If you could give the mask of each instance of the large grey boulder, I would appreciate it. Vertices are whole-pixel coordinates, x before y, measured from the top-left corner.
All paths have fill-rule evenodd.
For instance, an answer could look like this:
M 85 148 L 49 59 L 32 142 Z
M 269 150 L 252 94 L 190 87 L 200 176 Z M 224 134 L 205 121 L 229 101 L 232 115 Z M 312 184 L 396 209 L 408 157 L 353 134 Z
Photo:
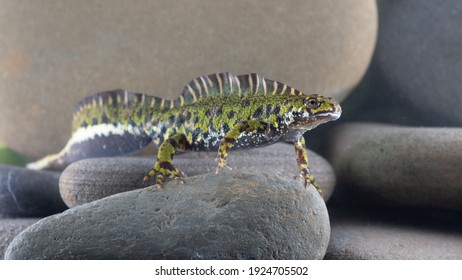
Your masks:
M 329 240 L 330 231 L 328 214 L 324 202 L 313 187 L 306 189 L 284 174 L 257 173 L 253 169 L 248 171 L 228 172 L 218 175 L 202 175 L 189 178 L 184 184 L 177 182 L 168 183 L 163 189 L 151 188 L 122 193 L 73 208 L 63 213 L 46 218 L 33 225 L 16 237 L 8 248 L 5 255 L 5 259 L 322 259 L 326 251 Z

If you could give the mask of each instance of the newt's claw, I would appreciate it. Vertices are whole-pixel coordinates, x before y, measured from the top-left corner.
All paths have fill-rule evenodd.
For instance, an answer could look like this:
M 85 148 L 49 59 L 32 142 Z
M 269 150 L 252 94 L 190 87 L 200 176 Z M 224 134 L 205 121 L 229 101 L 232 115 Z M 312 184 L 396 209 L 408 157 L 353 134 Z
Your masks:
M 306 188 L 308 188 L 309 185 L 312 185 L 318 192 L 321 196 L 322 198 L 323 194 L 322 189 L 319 188 L 313 176 L 309 173 L 308 169 L 302 169 L 297 177 L 296 175 L 295 178 L 299 177 L 300 178 L 304 179 L 305 187 Z
M 216 161 L 219 161 L 218 166 L 217 164 L 216 172 L 214 173 L 218 174 L 220 170 L 224 167 L 229 168 L 227 169 L 231 170 L 233 169 L 226 164 L 226 160 L 222 159 L 224 158 L 218 157 L 217 156 Z
M 184 184 L 185 182 L 184 178 L 188 177 L 187 176 L 184 172 L 180 171 L 178 172 L 180 172 L 179 175 L 174 177 L 175 180 L 179 180 L 181 184 Z
M 161 162 L 157 161 L 154 167 L 145 175 L 143 179 L 144 181 L 149 180 L 152 176 L 156 175 L 156 184 L 155 186 L 159 189 L 161 189 L 163 185 L 164 179 L 165 178 L 171 178 L 180 179 L 184 184 L 183 177 L 186 177 L 185 173 L 182 172 L 176 168 L 169 162 Z

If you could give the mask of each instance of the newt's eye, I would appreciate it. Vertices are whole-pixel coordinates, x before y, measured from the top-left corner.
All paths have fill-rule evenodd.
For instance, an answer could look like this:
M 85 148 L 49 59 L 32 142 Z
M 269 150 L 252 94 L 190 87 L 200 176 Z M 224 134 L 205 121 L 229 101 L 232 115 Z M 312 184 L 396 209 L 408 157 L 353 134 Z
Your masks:
M 314 109 L 320 106 L 320 102 L 315 98 L 310 98 L 305 101 L 305 106 L 310 109 Z

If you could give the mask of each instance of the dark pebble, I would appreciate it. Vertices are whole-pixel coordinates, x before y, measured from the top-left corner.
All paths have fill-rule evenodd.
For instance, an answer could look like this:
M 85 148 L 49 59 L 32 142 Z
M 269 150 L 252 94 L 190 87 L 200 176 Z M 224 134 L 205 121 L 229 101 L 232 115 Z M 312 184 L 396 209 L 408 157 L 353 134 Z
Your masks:
M 442 260 L 453 259 L 458 260 L 462 259 L 462 229 L 459 221 L 460 213 L 445 213 L 446 216 L 451 217 L 451 222 L 445 221 L 430 213 L 419 210 L 410 211 L 405 209 L 386 209 L 374 210 L 365 208 L 352 210 L 339 208 L 335 209 L 329 208 L 329 212 L 331 220 L 331 239 L 325 259 L 350 260 L 366 259 L 371 260 Z
M 60 173 L 44 171 L 31 170 L 26 168 L 4 165 L 0 165 L 0 217 L 43 217 L 64 211 L 67 207 L 62 200 L 59 191 L 59 179 Z
M 462 128 L 432 128 L 410 127 L 372 123 L 351 123 L 336 127 L 330 137 L 329 158 L 337 174 L 339 183 L 337 189 L 337 193 L 350 194 L 362 199 L 365 203 L 446 209 L 462 209 Z
M 26 228 L 39 220 L 40 219 L 34 218 L 27 218 L 13 219 L 7 218 L 5 219 L 0 219 L 0 260 L 4 259 L 4 253 L 8 246 L 14 238 L 16 236 L 22 231 Z

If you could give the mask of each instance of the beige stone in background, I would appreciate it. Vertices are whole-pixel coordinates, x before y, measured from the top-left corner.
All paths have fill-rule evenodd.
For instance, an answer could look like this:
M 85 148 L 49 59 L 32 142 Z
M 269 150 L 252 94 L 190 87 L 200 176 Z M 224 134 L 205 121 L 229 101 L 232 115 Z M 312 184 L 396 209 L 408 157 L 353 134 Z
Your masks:
M 376 40 L 377 14 L 375 1 L 336 1 L 315 0 L 282 2 L 277 0 L 259 1 L 101 1 L 88 2 L 74 1 L 0 1 L 0 139 L 13 148 L 34 157 L 57 151 L 65 144 L 69 136 L 72 107 L 82 98 L 96 91 L 120 88 L 171 98 L 176 97 L 188 81 L 198 76 L 220 71 L 228 71 L 236 73 L 258 72 L 265 77 L 286 82 L 307 93 L 322 92 L 342 100 L 351 88 L 357 84 L 368 66 Z

